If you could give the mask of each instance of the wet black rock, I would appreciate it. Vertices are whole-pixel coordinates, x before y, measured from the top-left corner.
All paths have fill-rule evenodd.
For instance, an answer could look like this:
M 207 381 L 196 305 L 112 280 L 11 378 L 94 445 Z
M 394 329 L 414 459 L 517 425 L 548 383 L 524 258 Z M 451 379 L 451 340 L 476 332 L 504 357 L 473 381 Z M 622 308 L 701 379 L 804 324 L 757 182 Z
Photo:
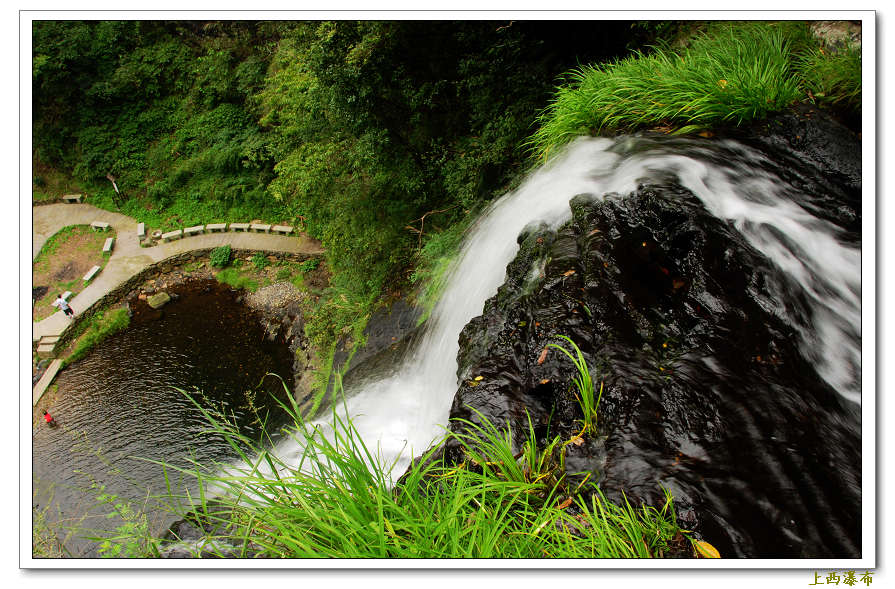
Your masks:
M 507 268 L 507 281 L 461 333 L 458 376 L 461 382 L 450 416 L 478 422 L 478 412 L 499 424 L 510 423 L 518 446 L 530 415 L 539 436 L 571 438 L 579 429 L 580 411 L 570 384 L 576 370 L 568 358 L 547 344 L 569 345 L 556 336 L 567 335 L 580 347 L 603 393 L 599 414 L 601 436 L 593 437 L 582 447 L 571 446 L 565 467 L 569 475 L 592 471 L 609 499 L 661 504 L 663 486 L 673 493 L 682 525 L 704 536 L 727 557 L 855 557 L 861 554 L 861 462 L 859 410 L 831 389 L 799 351 L 796 325 L 810 313 L 794 288 L 727 223 L 709 214 L 694 194 L 670 182 L 642 186 L 632 194 L 598 200 L 583 194 L 570 203 L 574 219 L 555 232 L 533 227 L 520 236 L 520 252 Z M 838 204 L 848 209 L 848 183 L 838 183 Z M 447 456 L 458 459 L 457 448 L 447 447 Z

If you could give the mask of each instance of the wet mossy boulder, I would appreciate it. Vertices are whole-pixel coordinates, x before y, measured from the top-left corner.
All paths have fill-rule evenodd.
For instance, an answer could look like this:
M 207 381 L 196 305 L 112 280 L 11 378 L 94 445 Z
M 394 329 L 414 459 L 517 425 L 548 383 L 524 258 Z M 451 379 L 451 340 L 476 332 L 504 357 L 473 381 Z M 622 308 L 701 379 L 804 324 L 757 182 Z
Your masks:
M 159 309 L 169 302 L 171 300 L 171 296 L 166 292 L 160 292 L 155 294 L 154 294 L 147 297 L 147 303 L 151 308 L 155 309 Z

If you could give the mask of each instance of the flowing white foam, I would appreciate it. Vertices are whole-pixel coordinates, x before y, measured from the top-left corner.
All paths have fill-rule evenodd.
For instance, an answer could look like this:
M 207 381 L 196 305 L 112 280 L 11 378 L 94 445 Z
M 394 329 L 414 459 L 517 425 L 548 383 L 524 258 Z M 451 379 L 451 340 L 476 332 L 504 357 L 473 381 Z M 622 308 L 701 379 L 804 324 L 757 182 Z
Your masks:
M 431 315 L 421 341 L 391 376 L 362 386 L 362 390 L 346 392 L 345 410 L 369 448 L 377 453 L 382 464 L 393 465 L 392 477 L 400 476 L 413 457 L 422 454 L 444 431 L 457 382 L 458 335 L 466 323 L 481 313 L 485 302 L 505 280 L 505 268 L 517 252 L 517 236 L 529 223 L 541 221 L 555 227 L 570 219 L 569 200 L 580 193 L 590 193 L 599 197 L 609 193 L 627 194 L 650 176 L 674 174 L 716 216 L 730 221 L 753 245 L 804 288 L 811 302 L 814 325 L 802 334 L 809 356 L 815 359 L 824 377 L 845 397 L 859 403 L 860 337 L 860 251 L 837 242 L 834 227 L 808 213 L 780 192 L 779 181 L 748 163 L 757 156 L 742 149 L 744 164 L 719 167 L 698 156 L 672 155 L 665 149 L 649 149 L 624 156 L 627 139 L 581 139 L 560 156 L 532 174 L 519 188 L 496 201 L 473 226 L 449 274 L 445 292 Z M 299 459 L 303 451 L 298 442 L 287 440 L 274 451 L 287 465 Z M 330 426 L 323 420 L 313 424 L 325 433 Z M 773 229 L 789 239 L 781 242 Z

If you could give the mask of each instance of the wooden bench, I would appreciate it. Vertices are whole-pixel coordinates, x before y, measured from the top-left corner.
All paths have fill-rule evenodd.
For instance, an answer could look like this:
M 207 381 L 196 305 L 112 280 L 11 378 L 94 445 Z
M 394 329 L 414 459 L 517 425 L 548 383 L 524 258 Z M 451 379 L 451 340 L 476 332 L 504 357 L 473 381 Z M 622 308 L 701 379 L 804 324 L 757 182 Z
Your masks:
M 88 273 L 83 277 L 84 282 L 86 283 L 93 279 L 99 272 L 101 269 L 101 267 L 97 265 L 92 267 Z
M 145 223 L 140 222 L 142 223 L 138 223 L 137 228 L 137 232 L 138 240 L 142 240 L 144 239 L 146 235 L 145 228 Z
M 248 231 L 250 224 L 248 223 L 230 223 L 228 228 L 232 231 Z
M 293 229 L 292 227 L 288 226 L 275 225 L 270 229 L 275 233 L 281 234 L 288 235 L 292 233 Z
M 82 203 L 83 194 L 70 194 L 68 195 L 63 195 L 62 200 L 66 203 L 70 204 L 75 203 Z
M 261 224 L 251 223 L 250 227 L 252 231 L 257 232 L 270 233 L 271 225 L 267 224 Z
M 204 233 L 205 225 L 201 225 L 197 226 L 189 227 L 183 229 L 183 236 L 190 236 Z
M 100 221 L 95 221 L 91 223 L 91 228 L 95 231 L 105 231 L 110 227 L 109 223 Z
M 114 237 L 110 237 L 105 240 L 105 241 L 102 252 L 104 253 L 102 254 L 110 253 L 112 252 L 113 246 L 115 239 Z
M 227 227 L 227 223 L 218 223 L 216 224 L 206 224 L 205 228 L 210 233 L 218 231 L 222 232 L 226 231 Z
M 183 235 L 183 231 L 179 229 L 174 231 L 168 232 L 161 235 L 163 242 L 166 242 L 173 239 L 180 239 Z

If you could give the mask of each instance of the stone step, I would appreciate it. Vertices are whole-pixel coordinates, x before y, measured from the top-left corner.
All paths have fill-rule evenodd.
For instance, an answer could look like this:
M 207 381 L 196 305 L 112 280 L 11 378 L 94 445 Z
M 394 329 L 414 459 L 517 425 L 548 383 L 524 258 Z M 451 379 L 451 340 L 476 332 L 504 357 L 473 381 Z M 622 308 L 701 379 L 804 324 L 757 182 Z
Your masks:
M 55 343 L 51 344 L 39 344 L 37 348 L 37 355 L 40 357 L 52 357 L 54 353 Z
M 42 336 L 39 341 L 39 345 L 54 345 L 60 340 L 60 336 L 56 335 L 54 336 Z

